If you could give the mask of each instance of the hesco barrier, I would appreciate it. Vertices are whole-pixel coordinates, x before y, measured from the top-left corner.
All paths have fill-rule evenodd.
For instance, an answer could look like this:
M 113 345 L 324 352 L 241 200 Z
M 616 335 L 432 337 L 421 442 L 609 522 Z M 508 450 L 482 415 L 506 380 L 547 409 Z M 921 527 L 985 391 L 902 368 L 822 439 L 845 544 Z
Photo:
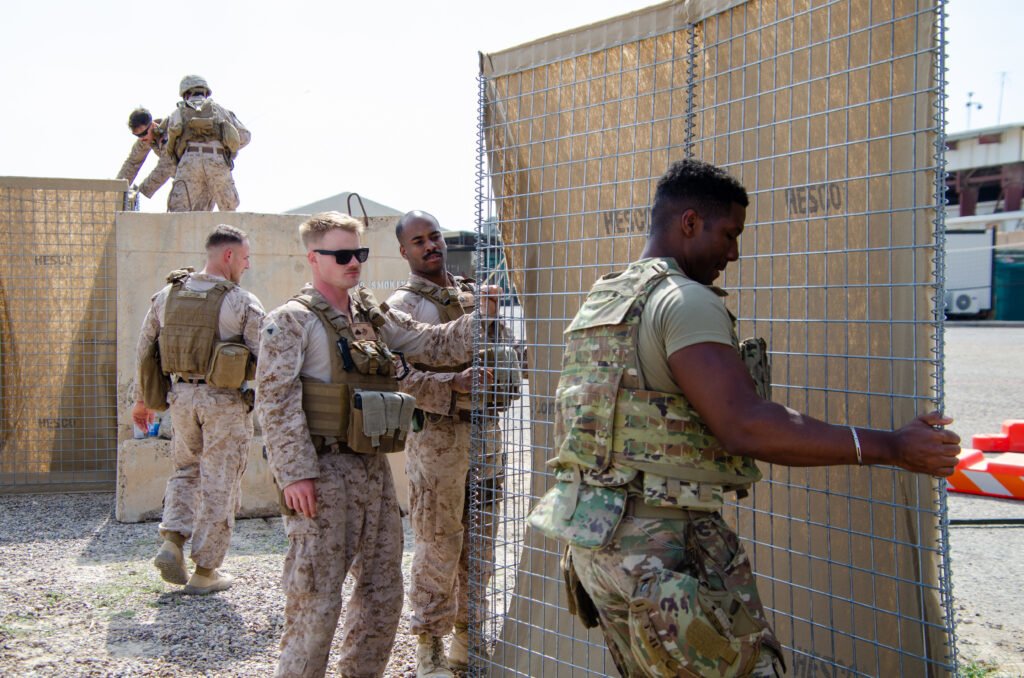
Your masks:
M 4 254 L 0 260 L 0 492 L 47 490 L 113 489 L 116 457 L 116 343 L 114 241 L 114 213 L 124 208 L 125 181 L 107 181 L 2 177 L 0 181 L 0 245 Z
M 499 523 L 492 579 L 483 535 L 475 536 L 475 584 L 488 595 L 476 603 L 474 669 L 491 675 L 584 676 L 615 674 L 599 631 L 587 632 L 568 615 L 558 561 L 563 546 L 525 528 L 525 515 L 552 481 L 544 461 L 554 456 L 551 405 L 560 370 L 564 329 L 595 279 L 636 259 L 642 250 L 656 181 L 671 162 L 690 155 L 723 166 L 745 184 L 752 198 L 739 258 L 722 280 L 743 336 L 764 335 L 772 355 L 775 400 L 833 423 L 890 429 L 942 404 L 941 294 L 944 186 L 943 3 L 895 0 L 711 1 L 660 5 L 481 58 L 479 227 L 500 231 L 501 245 L 480 241 L 479 262 L 499 260 L 490 249 L 500 247 L 521 306 L 512 317 L 528 355 L 529 396 L 504 415 L 505 503 L 495 512 L 475 503 L 474 524 Z M 790 675 L 943 676 L 956 668 L 944 492 L 934 480 L 886 467 L 814 469 L 764 467 L 766 478 L 747 499 L 727 507 L 726 519 L 738 529 L 758 575 L 760 591 L 786 652 Z M 485 452 L 499 441 L 477 440 Z

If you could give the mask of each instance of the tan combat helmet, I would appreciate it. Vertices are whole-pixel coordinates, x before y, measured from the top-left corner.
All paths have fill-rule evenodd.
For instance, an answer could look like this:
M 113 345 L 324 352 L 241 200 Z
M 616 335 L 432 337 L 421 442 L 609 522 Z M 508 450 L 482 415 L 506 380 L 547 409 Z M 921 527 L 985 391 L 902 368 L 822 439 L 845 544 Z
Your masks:
M 190 90 L 201 87 L 207 90 L 207 96 L 212 96 L 212 91 L 207 82 L 202 76 L 193 74 L 184 76 L 181 81 L 179 87 L 179 94 L 183 97 Z

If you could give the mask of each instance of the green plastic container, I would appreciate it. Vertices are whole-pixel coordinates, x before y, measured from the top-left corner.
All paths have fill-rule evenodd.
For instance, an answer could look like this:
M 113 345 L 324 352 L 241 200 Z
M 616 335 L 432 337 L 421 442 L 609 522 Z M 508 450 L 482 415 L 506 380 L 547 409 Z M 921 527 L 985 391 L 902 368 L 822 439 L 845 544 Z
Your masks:
M 995 320 L 1024 321 L 1024 251 L 1008 251 L 997 253 L 994 259 Z

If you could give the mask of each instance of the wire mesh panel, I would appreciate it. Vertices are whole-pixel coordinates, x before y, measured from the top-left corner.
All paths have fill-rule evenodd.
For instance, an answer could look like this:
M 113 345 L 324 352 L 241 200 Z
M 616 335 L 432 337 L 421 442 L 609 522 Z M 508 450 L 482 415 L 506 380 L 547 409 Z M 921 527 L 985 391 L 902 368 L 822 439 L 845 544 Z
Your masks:
M 113 489 L 116 461 L 116 278 L 114 262 L 114 215 L 125 206 L 124 182 L 15 178 L 0 178 L 0 219 L 3 256 L 0 260 L 0 492 L 96 489 Z
M 527 350 L 527 396 L 504 414 L 505 500 L 501 507 L 474 506 L 474 520 L 496 524 L 494 576 L 489 578 L 488 549 L 479 549 L 476 572 L 488 595 L 481 604 L 475 665 L 492 673 L 524 675 L 604 675 L 616 673 L 599 632 L 588 632 L 568 614 L 559 561 L 563 546 L 524 527 L 527 511 L 553 482 L 544 462 L 555 455 L 551 411 L 561 365 L 562 333 L 596 278 L 640 258 L 656 181 L 672 161 L 691 155 L 724 167 L 747 187 L 751 200 L 738 260 L 721 281 L 743 336 L 764 336 L 772 354 L 774 400 L 833 423 L 890 430 L 941 404 L 940 314 L 943 165 L 942 6 L 931 0 L 873 0 L 722 2 L 670 3 L 482 58 L 479 204 L 481 229 L 494 220 L 502 241 L 480 239 L 480 263 L 501 259 L 489 250 L 499 248 L 520 305 L 505 313 Z M 935 481 L 886 467 L 810 469 L 765 466 L 765 481 L 723 513 L 741 534 L 758 576 L 761 593 L 786 652 L 791 675 L 936 675 L 955 669 L 943 491 Z

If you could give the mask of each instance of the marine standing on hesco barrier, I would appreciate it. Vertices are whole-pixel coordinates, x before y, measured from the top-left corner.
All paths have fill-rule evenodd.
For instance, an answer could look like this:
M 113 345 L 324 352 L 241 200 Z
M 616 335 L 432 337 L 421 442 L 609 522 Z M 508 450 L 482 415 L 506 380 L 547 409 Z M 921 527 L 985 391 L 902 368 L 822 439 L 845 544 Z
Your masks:
M 468 663 L 470 607 L 469 568 L 469 503 L 473 492 L 479 493 L 484 536 L 479 554 L 484 584 L 490 573 L 496 512 L 502 491 L 503 470 L 500 435 L 495 417 L 480 417 L 480 437 L 487 445 L 481 476 L 469 484 L 472 401 L 470 396 L 475 371 L 471 363 L 433 372 L 418 364 L 401 383 L 401 390 L 416 397 L 417 407 L 426 414 L 422 430 L 409 435 L 406 469 L 410 485 L 410 518 L 416 541 L 412 565 L 409 595 L 412 606 L 411 633 L 418 636 L 417 676 L 452 676 L 451 668 L 465 669 Z M 401 253 L 410 266 L 411 276 L 387 301 L 389 306 L 406 312 L 415 319 L 435 326 L 473 312 L 476 286 L 473 281 L 449 274 L 446 265 L 447 248 L 438 221 L 428 213 L 413 210 L 402 217 L 395 227 Z M 450 657 L 445 660 L 441 641 L 455 626 Z M 481 385 L 493 380 L 493 370 L 477 369 L 476 378 Z M 476 599 L 473 606 L 478 612 L 484 610 L 485 599 Z
M 212 92 L 205 79 L 197 75 L 187 75 L 182 79 L 179 89 L 182 99 L 167 120 L 167 147 L 177 163 L 177 171 L 168 201 L 168 212 L 212 210 L 214 204 L 222 211 L 233 211 L 238 207 L 239 198 L 231 172 L 239 150 L 250 142 L 251 135 L 234 114 L 210 99 Z
M 132 111 L 129 117 L 128 126 L 131 132 L 136 138 L 129 155 L 119 171 L 116 178 L 125 180 L 132 185 L 151 150 L 158 158 L 158 164 L 137 188 L 146 198 L 151 198 L 176 171 L 176 164 L 172 155 L 167 152 L 167 132 L 162 120 L 153 118 L 148 110 L 140 107 Z
M 313 281 L 294 298 L 269 313 L 262 327 L 257 383 L 257 408 L 275 481 L 282 490 L 288 547 L 282 580 L 287 599 L 277 676 L 323 676 L 342 605 L 342 585 L 349 570 L 355 581 L 346 612 L 339 670 L 345 676 L 381 676 L 387 664 L 402 608 L 402 527 L 394 486 L 385 452 L 401 450 L 412 419 L 416 400 L 397 391 L 407 360 L 439 365 L 466 363 L 471 357 L 476 320 L 468 315 L 443 326 L 427 326 L 379 303 L 358 281 L 369 250 L 360 246 L 361 223 L 347 215 L 331 211 L 312 216 L 299 227 Z M 483 307 L 491 316 L 497 313 L 496 299 L 487 297 Z
M 770 401 L 770 381 L 763 339 L 738 342 L 734 320 L 712 282 L 737 256 L 748 200 L 745 188 L 721 169 L 689 158 L 672 165 L 658 183 L 646 248 L 637 262 L 597 281 L 567 331 L 562 373 L 555 399 L 557 464 L 555 484 L 530 515 L 531 526 L 569 543 L 564 564 L 571 608 L 589 628 L 599 623 L 616 664 L 623 676 L 778 676 L 785 670 L 780 645 L 766 619 L 750 566 L 737 537 L 719 513 L 726 492 L 742 495 L 761 476 L 754 460 L 794 466 L 885 464 L 936 476 L 950 476 L 957 461 L 959 438 L 954 432 L 932 428 L 953 421 L 934 412 L 920 416 L 894 432 L 829 425 Z
M 168 275 L 169 284 L 154 295 L 136 348 L 140 373 L 132 417 L 137 426 L 144 429 L 151 413 L 143 399 L 144 383 L 154 371 L 150 361 L 159 360 L 158 370 L 169 375 L 174 383 L 167 397 L 172 421 L 173 473 L 167 482 L 160 533 L 165 540 L 154 562 L 166 582 L 185 585 L 184 593 L 202 594 L 229 589 L 233 578 L 218 571 L 226 555 L 240 498 L 240 485 L 252 437 L 251 394 L 240 390 L 252 373 L 264 311 L 259 299 L 237 285 L 249 265 L 250 247 L 247 235 L 235 227 L 219 224 L 206 239 L 206 265 L 198 274 L 183 268 Z M 197 567 L 190 578 L 183 556 L 183 545 L 192 537 L 191 558 Z

